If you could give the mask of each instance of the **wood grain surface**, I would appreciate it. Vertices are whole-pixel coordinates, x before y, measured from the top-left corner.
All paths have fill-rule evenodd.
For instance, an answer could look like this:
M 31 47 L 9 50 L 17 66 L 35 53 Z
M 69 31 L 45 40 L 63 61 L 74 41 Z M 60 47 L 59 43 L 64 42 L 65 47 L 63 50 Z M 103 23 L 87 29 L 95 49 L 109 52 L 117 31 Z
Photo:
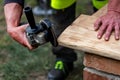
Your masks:
M 89 53 L 100 55 L 105 57 L 112 58 L 118 60 L 120 60 L 120 40 L 116 41 L 114 38 L 114 34 L 111 35 L 113 36 L 111 36 L 109 41 L 105 41 L 102 37 L 102 39 L 97 39 L 97 31 L 94 31 L 94 27 L 93 29 L 94 23 L 99 16 L 100 18 L 101 13 L 99 14 L 98 12 L 96 13 L 91 16 L 86 15 L 82 15 L 79 17 L 67 28 L 65 30 L 60 36 L 58 39 L 58 41 L 60 45 L 68 47 L 74 49 L 81 50 L 87 52 L 91 52 Z M 106 11 L 105 7 L 103 11 L 105 10 Z

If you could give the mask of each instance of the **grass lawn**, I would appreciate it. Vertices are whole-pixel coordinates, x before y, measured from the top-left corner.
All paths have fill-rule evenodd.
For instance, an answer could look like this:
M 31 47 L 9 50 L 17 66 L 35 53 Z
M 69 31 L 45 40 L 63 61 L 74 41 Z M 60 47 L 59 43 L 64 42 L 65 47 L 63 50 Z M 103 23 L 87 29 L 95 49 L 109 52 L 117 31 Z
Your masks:
M 0 0 L 0 19 L 0 80 L 42 80 L 40 79 L 45 80 L 44 78 L 47 74 L 47 73 L 51 68 L 53 65 L 55 57 L 52 53 L 51 50 L 51 45 L 48 43 L 32 51 L 30 51 L 22 46 L 20 45 L 12 39 L 11 38 L 7 33 L 6 30 L 6 26 L 3 12 L 3 0 Z M 82 63 L 83 53 L 78 51 L 76 51 L 78 54 L 78 59 L 75 63 L 75 70 L 69 75 L 71 75 L 68 80 L 82 80 L 82 70 L 83 66 Z M 92 13 L 92 10 L 90 0 L 78 0 L 77 5 L 76 11 L 77 11 L 76 15 L 79 16 L 81 13 L 88 14 Z M 26 0 L 26 5 L 28 5 L 35 6 L 36 4 L 34 0 Z M 36 21 L 40 20 L 42 18 L 40 17 L 35 17 Z M 23 22 L 27 20 L 26 19 L 23 15 L 22 20 Z

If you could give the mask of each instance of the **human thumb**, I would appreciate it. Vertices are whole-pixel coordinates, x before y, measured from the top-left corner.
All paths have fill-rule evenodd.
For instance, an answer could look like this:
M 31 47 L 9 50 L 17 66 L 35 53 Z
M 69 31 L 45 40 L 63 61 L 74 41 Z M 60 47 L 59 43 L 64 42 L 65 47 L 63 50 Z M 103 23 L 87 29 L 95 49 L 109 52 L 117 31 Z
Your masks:
M 21 25 L 20 28 L 22 31 L 25 31 L 26 29 L 29 25 L 30 24 L 23 24 L 25 25 Z

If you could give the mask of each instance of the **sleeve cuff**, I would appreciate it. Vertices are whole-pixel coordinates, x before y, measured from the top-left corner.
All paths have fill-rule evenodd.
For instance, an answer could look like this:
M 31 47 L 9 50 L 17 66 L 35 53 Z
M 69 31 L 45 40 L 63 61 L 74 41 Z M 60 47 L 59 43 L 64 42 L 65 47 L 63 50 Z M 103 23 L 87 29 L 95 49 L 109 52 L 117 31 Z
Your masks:
M 4 5 L 10 3 L 17 3 L 21 5 L 23 8 L 24 6 L 24 0 L 4 0 Z

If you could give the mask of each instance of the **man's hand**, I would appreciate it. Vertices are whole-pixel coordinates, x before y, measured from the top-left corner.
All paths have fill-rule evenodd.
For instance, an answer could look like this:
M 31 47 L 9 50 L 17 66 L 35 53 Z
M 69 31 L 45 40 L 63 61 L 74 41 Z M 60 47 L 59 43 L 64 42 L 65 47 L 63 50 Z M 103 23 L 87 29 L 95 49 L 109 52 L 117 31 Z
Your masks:
M 12 28 L 7 28 L 7 31 L 12 38 L 24 46 L 29 48 L 30 50 L 33 49 L 31 45 L 29 44 L 27 39 L 26 36 L 25 29 L 27 28 L 28 24 L 27 24 L 25 25 L 24 25 Z
M 17 3 L 8 3 L 10 4 L 6 4 L 4 7 L 4 11 L 7 27 L 7 31 L 11 37 L 19 43 L 31 50 L 34 48 L 29 44 L 29 43 L 26 37 L 26 35 L 25 30 L 28 25 L 29 24 L 26 25 L 18 26 L 20 23 L 20 21 L 23 9 L 22 9 L 21 5 L 20 5 Z
M 97 38 L 100 39 L 101 39 L 104 34 L 104 38 L 107 42 L 109 40 L 112 32 L 114 31 L 114 35 L 116 40 L 119 40 L 120 36 L 120 13 L 118 12 L 113 11 L 109 11 L 106 13 L 107 14 L 101 17 L 95 22 L 94 27 L 95 30 L 98 30 Z

